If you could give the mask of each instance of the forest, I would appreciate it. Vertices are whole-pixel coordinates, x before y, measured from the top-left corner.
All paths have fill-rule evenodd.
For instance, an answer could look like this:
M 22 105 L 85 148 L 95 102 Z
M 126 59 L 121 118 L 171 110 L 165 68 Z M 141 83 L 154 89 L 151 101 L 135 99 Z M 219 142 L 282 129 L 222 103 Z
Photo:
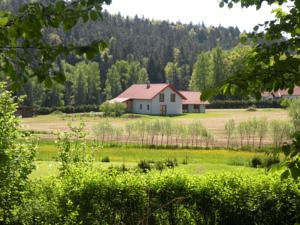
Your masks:
M 91 58 L 74 54 L 67 57 L 61 57 L 54 65 L 65 74 L 66 80 L 65 84 L 54 83 L 51 88 L 47 88 L 36 79 L 30 79 L 18 94 L 27 96 L 24 104 L 28 106 L 45 107 L 92 105 L 98 105 L 107 100 L 115 97 L 132 84 L 149 82 L 153 83 L 168 82 L 173 84 L 178 90 L 201 90 L 220 84 L 222 80 L 229 76 L 244 58 L 251 48 L 247 46 L 237 46 L 241 33 L 237 27 L 214 27 L 203 24 L 193 24 L 171 23 L 167 21 L 157 21 L 136 17 L 132 18 L 119 15 L 112 15 L 104 10 L 102 19 L 85 23 L 81 22 L 68 32 L 65 32 L 61 29 L 45 29 L 43 38 L 53 45 L 74 43 L 78 45 L 85 45 L 90 43 L 94 40 L 103 39 L 108 43 L 108 47 Z M 23 4 L 30 0 L 17 1 L 0 2 L 0 8 L 15 11 Z M 52 0 L 43 0 L 44 5 Z

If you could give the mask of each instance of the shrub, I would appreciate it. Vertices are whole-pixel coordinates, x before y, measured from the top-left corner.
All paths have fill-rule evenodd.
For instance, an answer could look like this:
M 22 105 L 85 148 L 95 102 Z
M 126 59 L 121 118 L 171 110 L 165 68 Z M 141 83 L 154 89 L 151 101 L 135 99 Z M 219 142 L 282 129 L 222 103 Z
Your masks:
M 172 159 L 174 160 L 169 159 L 168 158 L 165 162 L 166 167 L 169 168 L 173 169 L 174 168 L 178 166 L 177 159 Z
M 242 108 L 247 108 L 255 106 L 257 108 L 280 108 L 282 107 L 279 101 L 275 100 L 274 101 L 272 100 L 258 101 L 254 101 L 236 100 L 217 100 L 210 102 L 210 104 L 206 106 L 209 109 L 220 109 L 225 108 L 223 109 Z
M 110 163 L 110 158 L 108 156 L 104 156 L 106 157 L 103 157 L 101 161 L 104 162 L 108 163 L 109 161 Z
M 100 111 L 104 113 L 102 114 L 105 116 L 115 117 L 119 117 L 123 114 L 125 113 L 126 107 L 123 103 L 117 103 L 119 102 L 114 103 L 104 102 L 100 107 Z
M 250 112 L 257 111 L 255 104 L 254 106 L 249 107 L 245 110 Z
M 273 165 L 281 163 L 279 162 L 281 161 L 277 158 L 267 158 L 265 161 L 265 165 L 267 168 L 271 168 Z
M 230 141 L 232 138 L 232 136 L 235 130 L 235 121 L 232 119 L 228 120 L 225 124 L 225 131 L 227 138 L 227 148 L 229 148 L 230 142 Z
M 138 168 L 143 172 L 146 173 L 151 170 L 151 166 L 149 162 L 145 160 L 141 160 L 138 164 Z
M 18 214 L 19 220 L 15 224 L 131 224 L 213 224 L 217 225 L 226 224 L 236 225 L 241 224 L 249 225 L 258 224 L 296 224 L 300 219 L 300 183 L 290 180 L 280 181 L 279 177 L 270 175 L 257 175 L 253 176 L 235 173 L 224 173 L 201 176 L 192 176 L 184 175 L 171 171 L 160 173 L 137 174 L 127 173 L 121 174 L 83 168 L 74 170 L 67 178 L 52 178 L 51 182 L 44 179 L 38 181 L 32 189 L 26 194 L 28 201 L 21 203 Z
M 156 170 L 163 171 L 164 170 L 166 166 L 164 162 L 160 161 L 156 161 L 154 165 Z
M 262 160 L 258 157 L 253 157 L 251 161 L 251 163 L 252 167 L 256 168 L 261 167 L 263 163 L 262 164 Z
M 23 101 L 22 100 L 14 97 L 12 92 L 6 90 L 7 84 L 0 82 L 0 178 L 0 224 L 6 224 L 13 223 L 17 213 L 16 209 L 24 200 L 24 192 L 29 182 L 28 177 L 34 168 L 35 149 L 35 145 L 28 132 L 26 134 L 20 130 L 20 121 L 16 118 L 15 113 L 19 104 Z
M 34 107 L 34 114 L 37 115 L 47 115 L 55 111 L 60 111 L 60 112 L 69 114 L 72 113 L 77 113 L 92 112 L 99 112 L 99 106 L 95 105 L 85 105 L 77 106 L 67 105 L 69 106 L 51 107 Z
M 290 104 L 288 108 L 289 115 L 293 124 L 294 127 L 296 131 L 300 131 L 300 98 L 296 98 L 298 99 L 293 99 Z
M 188 163 L 188 159 L 186 158 L 184 159 L 183 159 L 182 163 L 183 165 L 187 165 Z

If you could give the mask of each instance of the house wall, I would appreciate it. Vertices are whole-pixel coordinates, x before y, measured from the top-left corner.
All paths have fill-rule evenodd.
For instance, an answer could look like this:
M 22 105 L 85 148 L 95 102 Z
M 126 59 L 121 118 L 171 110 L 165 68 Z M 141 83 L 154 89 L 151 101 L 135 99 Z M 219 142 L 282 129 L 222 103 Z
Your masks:
M 188 107 L 188 113 L 205 113 L 206 111 L 206 106 L 204 104 L 200 104 L 200 108 L 199 112 L 196 112 L 194 109 L 194 105 L 193 104 L 189 104 Z
M 133 103 L 132 106 L 132 111 L 133 113 L 142 114 L 152 114 L 152 110 L 150 109 L 152 109 L 151 104 L 152 104 L 151 100 L 142 100 L 134 99 L 132 103 Z M 149 103 L 149 110 L 147 110 L 147 106 Z M 142 109 L 140 109 L 140 105 L 142 105 Z
M 160 92 L 165 94 L 164 102 L 159 102 L 159 94 L 154 98 L 152 100 L 152 105 L 151 103 L 152 109 L 151 114 L 157 115 L 161 114 L 160 110 L 160 106 L 163 105 L 167 105 L 167 115 L 175 115 L 182 114 L 182 99 L 181 97 L 170 88 L 168 87 L 162 92 Z M 172 93 L 175 93 L 176 95 L 175 103 L 170 101 L 171 100 L 170 97 Z

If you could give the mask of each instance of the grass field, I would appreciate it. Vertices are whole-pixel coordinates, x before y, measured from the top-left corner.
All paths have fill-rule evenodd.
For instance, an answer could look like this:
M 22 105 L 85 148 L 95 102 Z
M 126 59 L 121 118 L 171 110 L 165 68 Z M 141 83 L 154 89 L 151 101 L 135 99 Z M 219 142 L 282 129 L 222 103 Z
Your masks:
M 99 148 L 96 152 L 96 165 L 100 167 L 119 166 L 125 164 L 125 166 L 129 168 L 136 167 L 139 161 L 142 160 L 161 161 L 169 159 L 176 159 L 179 165 L 175 170 L 179 170 L 186 173 L 199 175 L 212 172 L 214 173 L 228 171 L 237 171 L 243 173 L 263 173 L 265 169 L 257 169 L 249 167 L 252 157 L 259 157 L 264 160 L 266 157 L 265 153 L 238 151 L 220 150 L 202 150 L 180 149 L 158 149 L 136 148 L 125 147 L 117 148 L 106 148 Z M 37 177 L 41 176 L 58 174 L 57 149 L 55 144 L 50 141 L 43 141 L 39 144 L 36 164 L 37 168 L 33 173 L 31 177 Z M 101 163 L 102 157 L 109 157 L 110 161 L 109 163 Z M 183 161 L 187 160 L 188 164 L 184 166 Z
M 113 126 L 117 127 L 124 128 L 127 123 L 138 120 L 150 121 L 156 119 L 166 118 L 167 117 L 157 116 L 141 115 L 127 114 L 120 118 L 103 118 L 99 116 L 92 116 L 89 114 L 52 114 L 54 115 L 39 116 L 31 118 L 26 118 L 22 119 L 23 129 L 33 131 L 40 134 L 38 135 L 44 139 L 51 139 L 55 138 L 54 132 L 59 131 L 69 131 L 68 124 L 77 125 L 81 122 L 84 122 L 86 126 L 86 130 L 89 134 L 89 138 L 95 138 L 93 131 L 94 127 L 101 121 L 108 120 Z M 224 127 L 226 122 L 231 119 L 234 119 L 235 123 L 238 124 L 242 121 L 248 120 L 250 118 L 264 118 L 269 121 L 276 120 L 288 120 L 288 116 L 286 110 L 282 109 L 259 109 L 256 111 L 250 112 L 243 109 L 220 109 L 216 110 L 207 110 L 207 113 L 203 114 L 196 113 L 194 114 L 186 114 L 168 117 L 170 120 L 180 124 L 188 124 L 198 120 L 211 132 L 214 137 L 215 142 L 215 146 L 226 146 L 226 136 L 224 132 Z M 240 142 L 238 134 L 236 134 L 231 138 L 232 146 L 238 146 Z M 269 134 L 264 140 L 265 144 L 271 144 L 271 135 Z M 125 134 L 119 138 L 124 141 L 126 137 Z
M 96 154 L 97 166 L 102 166 L 107 167 L 113 165 L 119 165 L 124 164 L 128 167 L 136 167 L 139 160 L 150 160 L 154 161 L 170 159 L 176 159 L 180 165 L 175 169 L 192 174 L 202 174 L 210 172 L 239 171 L 242 173 L 263 173 L 265 169 L 254 169 L 249 166 L 250 162 L 253 157 L 257 156 L 263 159 L 267 156 L 263 153 L 239 151 L 217 150 L 202 150 L 180 149 L 153 149 L 129 147 L 124 146 L 122 147 L 99 148 Z M 37 160 L 37 169 L 33 172 L 32 177 L 36 177 L 46 175 L 57 174 L 59 165 L 57 161 L 57 149 L 52 139 L 56 137 L 50 132 L 59 131 L 67 131 L 69 122 L 74 125 L 79 124 L 82 120 L 86 125 L 86 130 L 92 134 L 93 127 L 104 118 L 96 116 L 83 116 L 79 114 L 63 115 L 55 114 L 53 115 L 39 116 L 32 118 L 22 119 L 23 129 L 37 131 L 41 139 L 38 149 Z M 200 120 L 202 124 L 212 132 L 216 140 L 220 140 L 224 139 L 224 125 L 229 119 L 233 119 L 238 123 L 253 117 L 260 118 L 265 118 L 270 121 L 273 120 L 288 120 L 287 111 L 280 109 L 259 109 L 253 112 L 246 111 L 245 109 L 233 109 L 231 110 L 209 110 L 204 114 L 185 114 L 178 116 L 169 117 L 171 121 L 186 124 L 190 123 L 196 120 Z M 121 118 L 109 118 L 109 121 L 115 126 L 124 127 L 126 123 L 139 119 L 148 120 L 158 119 L 166 117 L 156 116 L 140 115 L 136 119 L 137 115 L 126 115 Z M 102 163 L 100 162 L 103 157 L 109 157 L 111 163 Z M 188 164 L 183 166 L 182 161 L 188 159 Z

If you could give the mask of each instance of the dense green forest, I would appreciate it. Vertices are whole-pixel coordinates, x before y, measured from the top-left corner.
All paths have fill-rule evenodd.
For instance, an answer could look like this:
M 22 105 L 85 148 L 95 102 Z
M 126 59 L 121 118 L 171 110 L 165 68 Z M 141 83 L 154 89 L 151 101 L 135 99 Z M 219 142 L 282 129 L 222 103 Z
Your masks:
M 218 84 L 230 75 L 232 60 L 237 60 L 236 54 L 243 54 L 244 47 L 238 46 L 235 50 L 229 51 L 239 43 L 240 33 L 238 28 L 231 27 L 227 28 L 207 26 L 203 23 L 198 25 L 192 24 L 172 23 L 165 21 L 156 21 L 137 17 L 132 18 L 119 15 L 114 15 L 104 12 L 102 20 L 80 24 L 76 26 L 69 32 L 65 32 L 61 29 L 48 29 L 44 31 L 44 38 L 54 45 L 61 43 L 67 44 L 72 43 L 83 45 L 89 44 L 94 40 L 105 39 L 108 43 L 107 50 L 98 54 L 95 58 L 88 60 L 84 57 L 72 55 L 57 62 L 57 68 L 64 71 L 67 79 L 64 85 L 55 83 L 49 90 L 34 79 L 30 79 L 19 94 L 27 94 L 25 104 L 31 106 L 43 106 L 50 107 L 57 106 L 99 104 L 108 99 L 113 98 L 133 83 L 143 83 L 148 81 L 152 83 L 169 82 L 174 84 L 176 88 L 184 90 L 190 89 L 195 90 L 201 90 Z M 0 7 L 14 11 L 29 0 L 16 1 L 12 0 L 0 3 Z M 42 0 L 45 4 L 52 0 Z

